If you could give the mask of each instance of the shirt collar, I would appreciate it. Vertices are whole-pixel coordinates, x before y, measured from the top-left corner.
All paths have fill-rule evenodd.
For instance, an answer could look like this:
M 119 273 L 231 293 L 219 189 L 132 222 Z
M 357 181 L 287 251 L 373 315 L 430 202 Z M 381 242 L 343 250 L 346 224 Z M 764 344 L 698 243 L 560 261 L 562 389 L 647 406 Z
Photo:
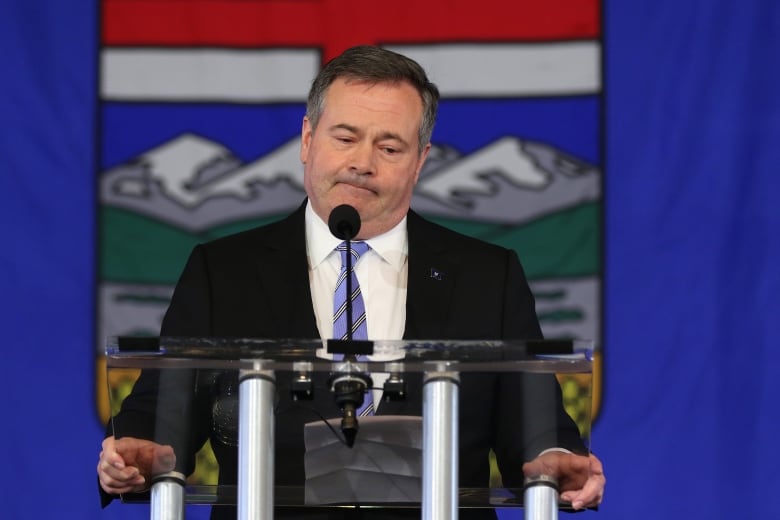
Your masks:
M 342 241 L 331 234 L 327 224 L 315 213 L 309 200 L 307 203 L 305 217 L 307 253 L 310 267 L 313 269 L 326 260 L 329 256 Z M 408 248 L 408 241 L 406 225 L 407 217 L 405 216 L 398 224 L 388 231 L 365 241 L 370 245 L 371 249 L 395 269 L 400 271 L 406 259 Z

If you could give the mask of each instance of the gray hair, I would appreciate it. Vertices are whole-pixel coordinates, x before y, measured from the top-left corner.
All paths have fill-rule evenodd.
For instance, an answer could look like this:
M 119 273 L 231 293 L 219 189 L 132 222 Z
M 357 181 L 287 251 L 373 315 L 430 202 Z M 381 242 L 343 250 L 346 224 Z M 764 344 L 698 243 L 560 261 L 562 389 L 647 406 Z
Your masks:
M 418 137 L 420 154 L 431 139 L 438 109 L 439 91 L 435 84 L 430 82 L 423 68 L 415 61 L 403 55 L 378 47 L 365 45 L 353 47 L 327 63 L 314 80 L 308 96 L 307 107 L 307 116 L 313 130 L 317 126 L 324 107 L 324 100 L 329 87 L 337 78 L 343 78 L 376 84 L 386 82 L 393 83 L 408 82 L 419 92 L 423 105 L 423 114 Z

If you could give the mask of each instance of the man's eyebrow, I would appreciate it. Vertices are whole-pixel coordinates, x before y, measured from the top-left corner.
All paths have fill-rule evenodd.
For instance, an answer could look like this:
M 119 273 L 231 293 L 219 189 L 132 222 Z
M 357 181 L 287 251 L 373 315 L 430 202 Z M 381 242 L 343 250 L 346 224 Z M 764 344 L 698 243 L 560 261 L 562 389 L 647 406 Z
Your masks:
M 350 132 L 355 134 L 359 133 L 357 127 L 350 125 L 346 123 L 339 123 L 332 125 L 329 129 L 330 131 L 341 130 L 346 130 Z

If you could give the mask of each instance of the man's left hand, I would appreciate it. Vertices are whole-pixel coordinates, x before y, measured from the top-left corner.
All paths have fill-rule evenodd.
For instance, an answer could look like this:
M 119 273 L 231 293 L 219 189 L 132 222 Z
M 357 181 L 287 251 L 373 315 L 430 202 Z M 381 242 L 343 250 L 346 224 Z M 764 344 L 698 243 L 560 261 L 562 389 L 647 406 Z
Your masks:
M 571 502 L 573 508 L 578 509 L 596 506 L 602 502 L 606 481 L 602 464 L 595 455 L 584 456 L 560 451 L 550 451 L 523 465 L 523 473 L 528 477 L 543 475 L 555 477 L 558 481 L 561 500 Z

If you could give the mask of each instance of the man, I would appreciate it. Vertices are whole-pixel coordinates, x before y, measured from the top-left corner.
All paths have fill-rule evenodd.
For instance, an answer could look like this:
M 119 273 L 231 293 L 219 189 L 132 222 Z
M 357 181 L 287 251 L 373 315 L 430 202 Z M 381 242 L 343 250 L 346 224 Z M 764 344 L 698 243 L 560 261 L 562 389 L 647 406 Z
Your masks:
M 346 203 L 358 211 L 362 223 L 355 240 L 367 242 L 369 249 L 354 266 L 365 303 L 368 339 L 520 339 L 541 337 L 532 298 L 516 253 L 457 234 L 424 220 L 409 209 L 413 190 L 428 153 L 438 105 L 438 91 L 417 63 L 401 55 L 374 47 L 363 46 L 349 49 L 324 67 L 312 85 L 302 128 L 301 157 L 307 201 L 285 220 L 196 247 L 182 274 L 162 326 L 161 335 L 275 338 L 333 336 L 333 294 L 341 262 L 335 249 L 340 241 L 329 233 L 327 223 L 332 209 Z M 463 374 L 460 395 L 460 486 L 486 487 L 489 473 L 488 451 L 495 451 L 505 483 L 521 486 L 524 473 L 547 473 L 559 476 L 563 498 L 578 508 L 599 504 L 606 483 L 599 460 L 583 451 L 576 428 L 561 409 L 554 378 L 534 376 Z M 175 458 L 170 447 L 142 440 L 155 438 L 154 396 L 161 382 L 142 377 L 113 424 L 129 435 L 105 439 L 97 470 L 104 497 L 148 489 L 150 473 L 175 467 L 186 473 L 192 469 L 191 455 L 209 438 L 220 463 L 220 483 L 236 483 L 235 443 L 216 432 L 209 419 L 214 402 L 197 389 L 191 411 L 192 428 L 178 444 Z M 303 424 L 317 419 L 308 410 L 283 400 L 277 408 L 277 483 L 301 484 L 303 479 Z M 378 403 L 377 414 L 420 415 L 420 386 L 412 384 L 406 403 Z M 539 419 L 552 407 L 560 411 L 547 421 Z M 552 405 L 542 396 L 553 396 Z M 391 518 L 404 514 L 390 511 Z

